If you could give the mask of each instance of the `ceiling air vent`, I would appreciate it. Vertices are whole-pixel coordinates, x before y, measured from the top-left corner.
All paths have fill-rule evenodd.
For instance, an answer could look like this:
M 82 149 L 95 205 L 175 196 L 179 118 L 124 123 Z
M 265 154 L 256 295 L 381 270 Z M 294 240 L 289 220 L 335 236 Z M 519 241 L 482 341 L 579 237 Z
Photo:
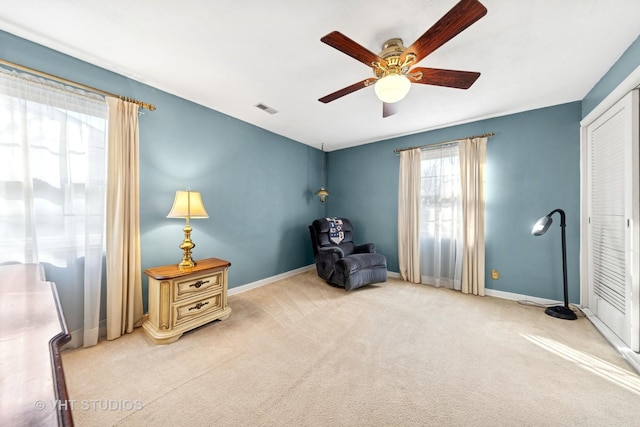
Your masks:
M 270 114 L 275 114 L 278 112 L 277 110 L 262 103 L 258 103 L 258 104 L 254 106 Z

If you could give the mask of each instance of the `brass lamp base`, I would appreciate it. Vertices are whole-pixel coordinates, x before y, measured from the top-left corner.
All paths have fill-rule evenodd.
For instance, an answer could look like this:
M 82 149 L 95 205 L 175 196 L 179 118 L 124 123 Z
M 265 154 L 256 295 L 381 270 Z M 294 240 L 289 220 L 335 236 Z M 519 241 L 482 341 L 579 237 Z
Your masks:
M 193 268 L 196 264 L 192 259 L 184 259 L 183 257 L 183 260 L 177 264 L 178 267 L 181 271 L 191 269 L 189 268 Z
M 188 223 L 187 223 L 183 230 L 184 232 L 184 241 L 180 244 L 179 248 L 183 250 L 183 256 L 182 260 L 178 264 L 178 268 L 181 270 L 192 268 L 196 265 L 191 256 L 191 250 L 195 247 L 195 243 L 190 239 L 190 234 L 192 229 Z

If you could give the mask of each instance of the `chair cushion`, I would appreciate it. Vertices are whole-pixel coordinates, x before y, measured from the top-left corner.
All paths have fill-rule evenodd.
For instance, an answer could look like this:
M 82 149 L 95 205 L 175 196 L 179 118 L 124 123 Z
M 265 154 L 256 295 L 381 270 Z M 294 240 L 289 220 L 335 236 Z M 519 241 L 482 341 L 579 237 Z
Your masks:
M 336 266 L 334 274 L 330 278 L 329 283 L 343 287 L 347 290 L 351 290 L 369 284 L 383 282 L 387 281 L 387 274 L 386 259 L 383 254 L 373 253 L 365 254 L 353 254 L 337 261 L 335 265 Z
M 377 283 L 382 283 L 387 281 L 387 272 L 386 267 L 378 266 L 370 268 L 358 270 L 358 271 L 352 274 L 345 279 L 343 287 L 348 291 L 367 285 Z
M 352 254 L 341 259 L 336 263 L 344 265 L 344 272 L 347 276 L 361 269 L 366 269 L 374 267 L 386 267 L 386 259 L 384 255 L 376 253 L 367 253 L 363 254 Z

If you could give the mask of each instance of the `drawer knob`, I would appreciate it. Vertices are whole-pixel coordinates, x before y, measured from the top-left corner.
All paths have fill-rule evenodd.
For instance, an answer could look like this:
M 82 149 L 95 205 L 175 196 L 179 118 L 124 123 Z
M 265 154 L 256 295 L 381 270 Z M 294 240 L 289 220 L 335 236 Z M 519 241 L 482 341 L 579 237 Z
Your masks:
M 194 288 L 199 289 L 202 285 L 207 283 L 209 282 L 208 280 L 204 281 L 202 280 L 198 280 L 198 281 L 189 285 L 191 287 L 196 287 Z
M 208 301 L 203 303 L 202 302 L 198 302 L 195 306 L 189 308 L 189 312 L 190 311 L 194 309 L 198 310 L 202 308 L 204 306 L 210 303 Z

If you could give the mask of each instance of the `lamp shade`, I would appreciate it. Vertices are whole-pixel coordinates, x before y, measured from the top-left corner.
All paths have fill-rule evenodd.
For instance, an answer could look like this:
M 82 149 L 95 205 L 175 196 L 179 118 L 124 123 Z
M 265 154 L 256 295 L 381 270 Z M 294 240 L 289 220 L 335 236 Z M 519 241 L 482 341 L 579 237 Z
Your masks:
M 327 196 L 329 196 L 329 192 L 323 187 L 325 186 L 321 186 L 319 190 L 315 192 L 315 195 L 319 197 L 322 204 L 323 203 L 325 202 Z
M 400 101 L 406 96 L 410 89 L 411 83 L 407 77 L 399 74 L 390 74 L 379 79 L 375 84 L 374 89 L 377 97 L 382 101 L 386 103 L 394 103 Z
M 203 204 L 200 192 L 191 191 L 187 190 L 188 191 L 176 191 L 176 193 L 173 205 L 167 217 L 168 218 L 189 218 L 194 219 L 208 218 L 208 215 Z
M 552 223 L 552 219 L 551 217 L 547 215 L 539 219 L 535 224 L 531 231 L 532 235 L 536 236 L 540 236 L 544 234 L 548 229 Z

